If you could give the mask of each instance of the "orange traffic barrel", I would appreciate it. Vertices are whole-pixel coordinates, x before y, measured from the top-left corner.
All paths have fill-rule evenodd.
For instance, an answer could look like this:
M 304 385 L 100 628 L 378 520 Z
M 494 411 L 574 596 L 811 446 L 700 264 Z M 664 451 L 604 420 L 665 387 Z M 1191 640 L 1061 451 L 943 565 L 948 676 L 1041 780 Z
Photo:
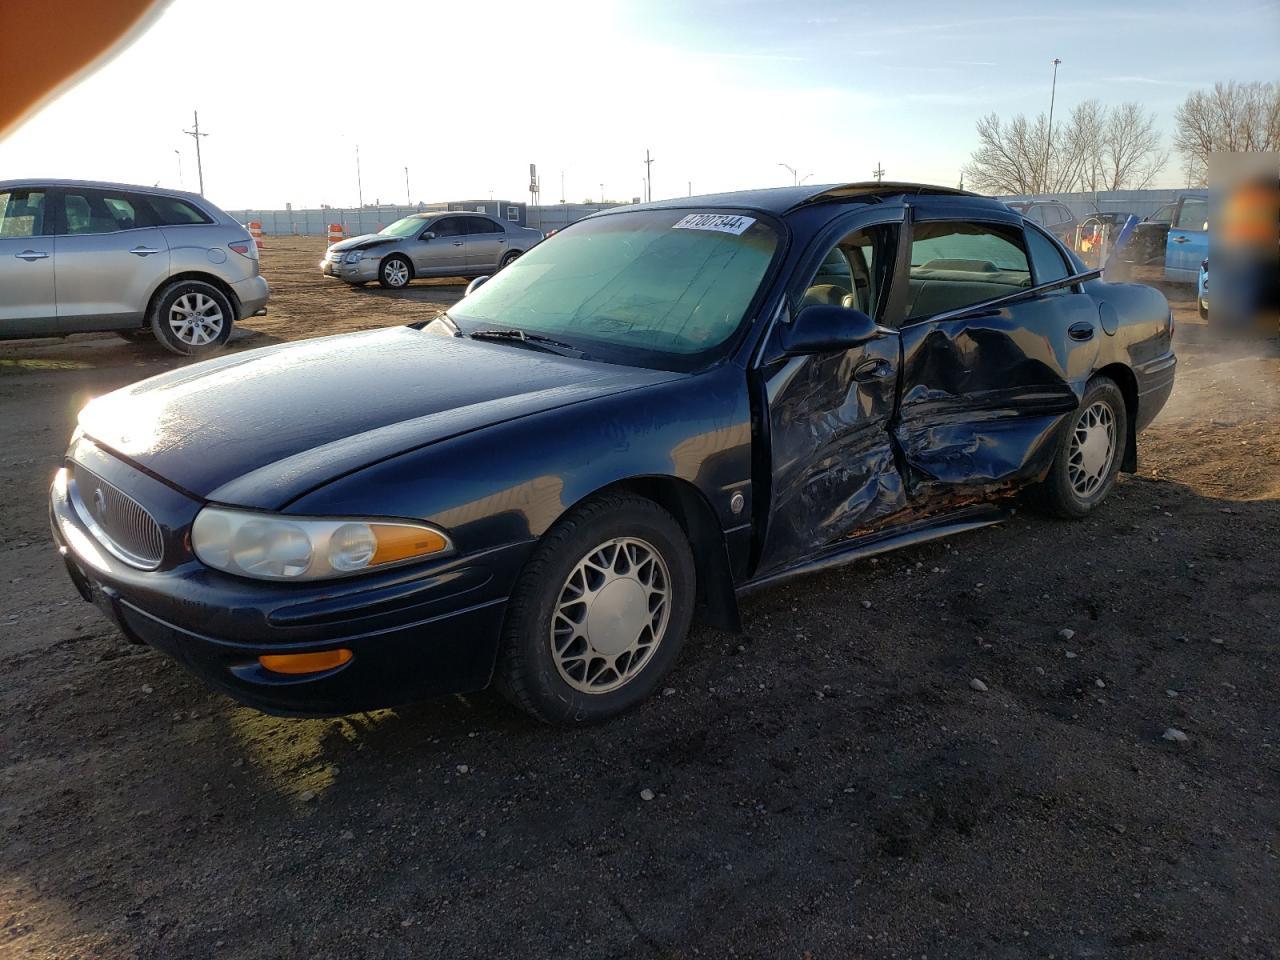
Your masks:
M 341 224 L 329 224 L 327 241 L 330 245 L 336 243 L 344 239 L 344 231 Z
M 264 244 L 263 239 L 262 226 L 260 222 L 255 220 L 248 223 L 248 230 L 258 249 L 264 249 Z

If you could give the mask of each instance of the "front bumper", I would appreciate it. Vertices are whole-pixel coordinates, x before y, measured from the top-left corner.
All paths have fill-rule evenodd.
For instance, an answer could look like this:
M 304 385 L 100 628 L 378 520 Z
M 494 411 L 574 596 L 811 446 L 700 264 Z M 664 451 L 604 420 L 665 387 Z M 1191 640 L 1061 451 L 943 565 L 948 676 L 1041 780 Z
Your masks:
M 63 478 L 50 489 L 50 516 L 53 536 L 77 591 L 110 618 L 128 639 L 163 650 L 210 686 L 263 712 L 288 715 L 332 716 L 408 703 L 433 695 L 473 691 L 487 686 L 492 676 L 509 587 L 527 555 L 529 545 L 518 544 L 424 566 L 406 567 L 351 579 L 304 584 L 262 582 L 221 574 L 191 559 L 149 572 L 129 566 L 100 547 L 73 507 L 74 482 Z M 273 674 L 257 662 L 260 655 L 339 649 L 352 650 L 352 660 L 332 670 L 304 675 Z
M 378 279 L 378 260 L 374 258 L 364 258 L 354 264 L 337 261 L 331 261 L 326 258 L 320 262 L 320 268 L 323 276 L 342 280 L 349 283 L 369 282 Z
M 266 306 L 269 298 L 269 285 L 265 277 L 260 274 L 234 283 L 231 286 L 240 304 L 240 315 L 239 320 L 254 316 Z

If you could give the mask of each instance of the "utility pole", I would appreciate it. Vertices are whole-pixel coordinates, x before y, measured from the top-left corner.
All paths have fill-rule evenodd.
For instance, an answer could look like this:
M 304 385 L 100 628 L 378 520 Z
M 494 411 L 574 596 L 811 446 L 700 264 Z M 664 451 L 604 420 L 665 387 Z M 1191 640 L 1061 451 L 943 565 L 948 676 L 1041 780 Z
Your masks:
M 604 201 L 604 184 L 600 182 L 601 200 L 600 202 L 603 207 Z
M 691 198 L 692 192 L 692 186 L 691 181 L 688 181 L 688 196 L 690 196 Z
M 873 175 L 878 183 L 882 182 L 885 172 L 882 167 L 882 166 L 878 161 L 877 168 L 873 171 Z
M 565 178 L 564 176 L 565 172 L 562 167 L 560 171 L 561 189 L 560 203 L 563 204 L 566 202 L 565 197 Z
M 1056 92 L 1056 78 L 1058 67 L 1062 62 L 1060 58 L 1054 58 L 1052 62 L 1053 68 L 1053 77 L 1051 89 L 1051 99 L 1046 137 L 1046 146 L 1041 181 L 1041 193 L 1046 192 L 1048 183 L 1049 165 L 1051 154 L 1052 125 Z
M 655 158 L 650 158 L 650 151 L 646 147 L 646 158 L 644 162 L 646 167 L 646 193 L 645 197 L 646 201 L 652 201 L 651 165 Z
M 184 130 L 183 133 L 194 137 L 196 148 L 199 188 L 199 192 L 202 197 L 204 193 L 201 152 L 200 143 L 200 138 L 208 136 L 208 134 L 200 132 L 198 121 L 198 111 L 193 111 L 193 130 Z
M 357 178 L 358 200 L 358 210 L 363 208 L 361 168 L 360 163 L 359 149 L 358 144 L 355 147 L 355 159 Z
M 408 168 L 406 165 L 404 169 L 406 189 L 406 197 L 407 205 L 412 206 L 411 192 L 409 178 Z

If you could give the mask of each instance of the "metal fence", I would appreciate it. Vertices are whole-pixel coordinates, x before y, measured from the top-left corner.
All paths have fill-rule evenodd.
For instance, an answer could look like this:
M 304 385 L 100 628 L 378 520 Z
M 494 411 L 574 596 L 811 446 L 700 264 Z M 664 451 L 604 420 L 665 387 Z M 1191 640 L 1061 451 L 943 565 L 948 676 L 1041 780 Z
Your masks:
M 366 206 L 362 208 L 332 208 L 284 210 L 251 209 L 227 210 L 228 214 L 241 223 L 261 222 L 264 235 L 273 236 L 286 235 L 325 236 L 330 224 L 341 224 L 347 237 L 374 233 L 396 220 L 413 213 L 448 210 L 457 206 L 450 203 L 434 203 L 415 206 L 399 205 Z M 526 218 L 527 226 L 544 231 L 561 228 L 583 217 L 616 204 L 557 204 L 527 207 Z

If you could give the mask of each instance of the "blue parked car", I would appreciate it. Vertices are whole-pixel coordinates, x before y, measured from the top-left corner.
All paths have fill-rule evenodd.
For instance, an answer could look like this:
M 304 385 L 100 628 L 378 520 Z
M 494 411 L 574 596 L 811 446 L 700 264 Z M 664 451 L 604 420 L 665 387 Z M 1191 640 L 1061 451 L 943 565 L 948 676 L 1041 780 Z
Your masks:
M 1209 253 L 1208 213 L 1209 201 L 1207 191 L 1187 191 L 1152 214 L 1136 227 L 1121 254 L 1123 261 L 1138 264 L 1162 264 L 1164 278 L 1172 282 L 1193 283 L 1197 281 L 1200 263 Z
M 1136 458 L 1135 437 L 1169 398 L 1175 367 L 1169 304 L 1155 288 L 1102 281 L 1048 232 L 997 201 L 950 189 L 884 182 L 752 191 L 620 207 L 580 220 L 533 248 L 437 318 L 403 327 L 268 347 L 172 371 L 91 401 L 50 492 L 54 535 L 74 584 L 132 639 L 166 651 L 214 687 L 267 712 L 343 714 L 494 683 L 517 705 L 546 721 L 589 721 L 612 716 L 647 697 L 674 666 L 693 619 L 738 630 L 738 596 L 796 576 L 999 521 L 1022 491 L 1068 519 L 1092 514 Z
M 1208 276 L 1209 262 L 1206 258 L 1201 261 L 1197 283 L 1197 305 L 1200 318 L 1207 320 L 1209 307 L 1208 302 Z

